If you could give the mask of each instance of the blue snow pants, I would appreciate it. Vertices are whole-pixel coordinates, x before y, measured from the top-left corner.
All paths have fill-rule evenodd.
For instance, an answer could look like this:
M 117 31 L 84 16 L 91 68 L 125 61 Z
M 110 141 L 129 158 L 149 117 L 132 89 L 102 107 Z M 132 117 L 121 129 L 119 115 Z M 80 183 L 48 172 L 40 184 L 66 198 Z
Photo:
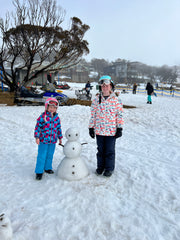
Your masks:
M 55 145 L 57 144 L 46 144 L 40 143 L 38 146 L 38 153 L 36 165 L 35 172 L 36 173 L 40 174 L 44 172 L 44 170 L 51 170 L 52 168 L 52 162 L 55 149 Z
M 148 95 L 148 102 L 149 102 L 153 101 L 151 99 L 151 95 Z
M 97 153 L 97 167 L 98 169 L 103 171 L 104 170 L 113 171 L 115 167 L 115 148 L 116 138 L 113 136 L 104 136 L 96 135 L 97 147 L 98 152 Z

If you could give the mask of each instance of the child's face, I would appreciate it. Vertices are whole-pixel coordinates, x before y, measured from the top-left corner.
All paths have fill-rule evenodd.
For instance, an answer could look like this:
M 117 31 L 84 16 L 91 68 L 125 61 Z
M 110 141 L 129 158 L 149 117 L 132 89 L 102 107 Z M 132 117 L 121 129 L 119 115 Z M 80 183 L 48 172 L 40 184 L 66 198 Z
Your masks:
M 110 92 L 112 88 L 110 84 L 102 84 L 101 87 L 103 95 L 104 96 L 109 96 L 110 94 Z
M 52 105 L 49 105 L 47 110 L 52 113 L 55 113 L 57 109 L 58 108 Z

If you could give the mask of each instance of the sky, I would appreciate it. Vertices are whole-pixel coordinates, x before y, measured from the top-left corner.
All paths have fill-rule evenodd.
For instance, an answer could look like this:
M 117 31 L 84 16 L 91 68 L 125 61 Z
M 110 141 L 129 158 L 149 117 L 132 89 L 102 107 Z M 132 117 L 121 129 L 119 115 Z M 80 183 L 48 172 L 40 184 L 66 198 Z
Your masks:
M 88 41 L 90 53 L 85 58 L 89 61 L 94 58 L 98 58 L 113 61 L 119 58 L 131 61 L 138 61 L 150 65 L 155 66 L 170 65 L 168 66 L 180 65 L 180 13 L 180 0 L 131 0 L 57 0 L 57 4 L 67 11 L 63 25 L 68 29 L 70 25 L 70 18 L 75 16 L 81 19 L 83 23 L 87 24 L 91 27 L 85 34 L 84 39 Z M 1 11 L 0 15 L 3 16 L 7 10 L 13 9 L 12 0 L 0 0 L 1 6 Z
M 88 128 L 90 113 L 90 106 L 75 105 L 59 107 L 57 111 L 61 120 L 64 146 L 68 141 L 64 133 L 72 126 L 80 132 L 78 143 L 88 143 L 83 145 L 79 159 L 65 155 L 63 146 L 56 145 L 53 163 L 54 174 L 49 175 L 45 173 L 41 181 L 36 181 L 34 170 L 36 162 L 38 148 L 34 138 L 34 128 L 38 117 L 44 110 L 44 106 L 8 106 L 0 105 L 0 171 L 1 175 L 0 186 L 0 215 L 4 213 L 11 224 L 8 228 L 3 226 L 6 222 L 0 220 L 0 240 L 95 240 L 180 240 L 180 164 L 180 131 L 178 131 L 180 124 L 180 107 L 179 98 L 159 96 L 152 96 L 152 104 L 146 104 L 147 95 L 138 93 L 133 95 L 131 90 L 128 94 L 120 94 L 123 105 L 132 105 L 137 108 L 124 108 L 123 117 L 124 121 L 122 137 L 116 140 L 116 162 L 114 174 L 109 178 L 94 175 L 97 162 L 96 157 L 97 147 L 95 139 L 90 138 Z M 58 167 L 62 161 L 74 165 L 74 176 L 80 173 L 79 163 L 84 161 L 89 171 L 89 175 L 77 181 L 67 181 L 67 175 L 62 178 L 58 173 L 57 169 L 64 170 Z M 71 88 L 62 92 L 71 97 L 75 97 L 75 90 L 82 89 L 85 84 L 68 83 Z M 92 94 L 94 98 L 98 90 L 93 85 Z M 67 174 L 71 173 L 71 168 L 67 166 Z M 13 232 L 13 238 L 6 237 Z

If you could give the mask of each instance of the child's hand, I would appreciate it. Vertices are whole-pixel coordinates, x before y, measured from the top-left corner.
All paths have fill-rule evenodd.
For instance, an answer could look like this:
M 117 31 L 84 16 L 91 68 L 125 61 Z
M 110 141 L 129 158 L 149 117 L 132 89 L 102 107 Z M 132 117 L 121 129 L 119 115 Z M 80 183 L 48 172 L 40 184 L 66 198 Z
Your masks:
M 39 146 L 40 142 L 39 138 L 36 138 L 36 144 L 38 144 Z
M 59 145 L 63 144 L 62 143 L 62 139 L 59 139 Z

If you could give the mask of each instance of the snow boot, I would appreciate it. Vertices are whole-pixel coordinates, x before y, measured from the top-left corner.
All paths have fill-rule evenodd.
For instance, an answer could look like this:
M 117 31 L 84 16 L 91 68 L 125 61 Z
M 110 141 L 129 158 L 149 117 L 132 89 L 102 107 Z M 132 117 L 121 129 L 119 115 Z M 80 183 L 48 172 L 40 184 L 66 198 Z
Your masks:
M 36 174 L 36 180 L 41 180 L 42 179 L 42 175 L 44 174 Z
M 104 170 L 100 169 L 97 168 L 95 173 L 96 173 L 97 176 L 102 174 Z
M 51 170 L 45 170 L 45 172 L 49 174 L 53 174 L 54 172 L 54 171 L 50 169 Z
M 102 175 L 106 177 L 110 177 L 112 175 L 113 171 L 111 171 L 105 170 L 104 174 Z

